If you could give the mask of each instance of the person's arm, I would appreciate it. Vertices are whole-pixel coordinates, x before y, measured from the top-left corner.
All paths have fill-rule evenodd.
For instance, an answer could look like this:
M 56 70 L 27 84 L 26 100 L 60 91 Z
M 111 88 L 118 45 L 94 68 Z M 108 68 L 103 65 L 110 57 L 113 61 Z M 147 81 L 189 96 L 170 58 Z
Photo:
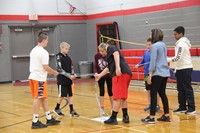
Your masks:
M 173 57 L 167 58 L 167 61 L 170 62 L 176 62 L 180 60 L 182 58 L 183 54 L 183 45 L 179 43 L 177 46 L 176 50 L 175 51 L 175 56 Z
M 70 57 L 71 61 L 71 74 L 74 75 L 75 75 L 75 72 L 73 63 L 71 58 Z
M 48 63 L 47 65 L 43 65 L 44 70 L 51 74 L 54 74 L 52 75 L 57 76 L 59 73 L 50 67 L 49 67 Z
M 145 60 L 144 61 L 145 56 L 143 56 L 141 61 L 135 66 L 137 68 L 141 66 L 144 66 Z
M 150 57 L 151 59 L 149 67 L 149 73 L 147 81 L 147 82 L 149 85 L 153 82 L 151 81 L 152 79 L 152 74 L 155 69 L 156 65 L 155 63 L 157 62 L 155 62 L 157 58 L 157 47 L 153 46 L 152 47 L 150 53 Z
M 70 57 L 71 61 L 71 72 L 70 79 L 72 80 L 76 79 L 77 76 L 74 70 L 74 66 L 71 58 Z
M 158 50 L 156 46 L 152 46 L 152 48 L 150 52 L 150 60 L 151 58 L 149 69 L 149 77 L 151 77 L 153 72 L 154 70 L 155 72 L 156 67 L 157 53 L 158 51 L 156 50 Z
M 94 65 L 95 63 L 94 68 L 94 72 L 97 73 L 98 65 L 98 61 L 97 56 L 96 54 L 94 58 L 95 60 Z
M 50 67 L 49 64 L 49 55 L 47 51 L 46 52 L 42 52 L 40 53 L 41 55 L 40 54 L 41 58 L 41 63 L 43 67 L 43 68 L 48 74 L 52 74 L 57 77 L 59 73 L 55 70 Z
M 95 73 L 95 76 L 94 74 L 95 77 L 96 82 L 97 81 L 102 77 L 108 73 L 109 73 L 109 69 L 106 67 L 102 72 L 98 74 L 99 73 Z
M 116 68 L 116 75 L 119 76 L 121 75 L 120 60 L 120 56 L 118 51 L 115 51 L 113 54 Z

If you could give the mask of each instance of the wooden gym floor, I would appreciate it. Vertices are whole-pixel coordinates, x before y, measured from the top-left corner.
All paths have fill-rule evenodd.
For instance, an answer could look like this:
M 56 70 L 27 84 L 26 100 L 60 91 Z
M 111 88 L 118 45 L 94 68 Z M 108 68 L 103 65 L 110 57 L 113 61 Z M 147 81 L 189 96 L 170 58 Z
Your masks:
M 177 100 L 177 94 L 176 90 L 172 90 L 168 89 L 167 92 L 169 100 L 170 110 L 170 114 L 172 121 L 168 123 L 164 122 L 157 122 L 157 120 L 155 125 L 145 124 L 141 123 L 141 119 L 147 116 L 149 112 L 145 112 L 143 109 L 146 107 L 147 103 L 146 93 L 144 87 L 134 86 L 131 85 L 129 89 L 128 108 L 130 119 L 130 123 L 125 124 L 120 121 L 119 120 L 118 125 L 106 125 L 101 122 L 95 121 L 91 119 L 96 118 L 103 119 L 105 118 L 99 118 L 99 108 L 95 96 L 96 93 L 95 88 L 98 93 L 98 88 L 95 87 L 94 79 L 92 79 L 88 82 L 77 82 L 75 85 L 74 108 L 80 115 L 80 117 L 69 117 L 69 106 L 67 106 L 62 110 L 65 115 L 66 116 L 58 118 L 54 113 L 51 114 L 62 122 L 58 125 L 52 126 L 42 129 L 31 129 L 32 117 L 32 102 L 33 100 L 31 96 L 29 86 L 13 86 L 13 84 L 0 84 L 0 133 L 35 133 L 33 132 L 42 133 L 94 133 L 98 132 L 107 133 L 196 133 L 200 132 L 200 115 L 199 111 L 200 109 L 199 105 L 200 103 L 199 92 L 195 92 L 196 108 L 197 112 L 196 115 L 186 115 L 182 113 L 176 114 L 171 111 L 178 107 Z M 49 92 L 49 107 L 52 112 L 56 104 L 57 96 L 57 86 L 54 84 L 48 84 Z M 105 108 L 106 112 L 110 115 L 110 108 L 109 99 L 106 93 L 105 100 Z M 46 122 L 44 114 L 41 107 L 40 114 L 40 121 Z M 163 108 L 156 115 L 157 118 L 163 114 Z M 121 109 L 117 118 L 121 118 L 122 116 Z M 64 106 L 65 102 L 64 100 L 61 106 Z

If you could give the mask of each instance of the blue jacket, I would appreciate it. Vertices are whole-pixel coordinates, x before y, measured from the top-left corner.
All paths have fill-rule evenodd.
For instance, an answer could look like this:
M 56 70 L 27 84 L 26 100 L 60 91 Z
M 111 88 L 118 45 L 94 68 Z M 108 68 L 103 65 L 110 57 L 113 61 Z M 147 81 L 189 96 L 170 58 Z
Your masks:
M 149 50 L 145 51 L 145 52 L 140 63 L 139 62 L 139 66 L 144 66 L 144 74 L 148 74 L 149 72 L 150 56 L 150 50 Z

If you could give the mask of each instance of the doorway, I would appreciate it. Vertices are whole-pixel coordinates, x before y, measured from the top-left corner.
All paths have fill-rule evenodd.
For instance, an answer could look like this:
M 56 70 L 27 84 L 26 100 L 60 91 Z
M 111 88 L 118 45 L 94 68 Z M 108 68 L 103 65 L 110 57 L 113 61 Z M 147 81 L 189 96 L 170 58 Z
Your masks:
M 10 26 L 10 34 L 11 50 L 11 54 L 12 74 L 12 81 L 21 80 L 19 81 L 28 80 L 29 72 L 29 62 L 30 58 L 29 56 L 31 49 L 37 45 L 37 35 L 39 30 L 42 30 L 47 32 L 49 37 L 48 44 L 46 48 L 45 48 L 49 53 L 50 57 L 49 64 L 51 67 L 55 69 L 56 68 L 55 57 L 55 36 L 54 34 L 55 26 L 50 26 L 52 27 L 46 26 L 40 26 L 36 27 L 26 26 Z
M 97 47 L 98 47 L 100 43 L 105 43 L 110 39 L 107 39 L 109 38 L 116 39 L 116 40 L 120 40 L 119 31 L 118 25 L 117 22 L 109 22 L 105 23 L 100 23 L 96 24 L 96 32 L 97 40 L 96 38 L 97 43 Z M 120 49 L 122 48 L 121 43 L 120 41 L 116 41 L 117 48 L 118 46 L 119 48 Z M 104 38 L 102 36 L 102 35 L 106 37 L 109 37 L 107 38 Z

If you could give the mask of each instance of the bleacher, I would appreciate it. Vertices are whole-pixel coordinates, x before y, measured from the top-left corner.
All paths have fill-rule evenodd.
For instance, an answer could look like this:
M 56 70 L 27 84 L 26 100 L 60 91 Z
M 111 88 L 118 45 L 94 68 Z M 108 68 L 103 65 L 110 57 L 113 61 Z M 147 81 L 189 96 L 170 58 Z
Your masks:
M 135 64 L 136 66 L 141 60 L 144 53 L 147 49 L 122 49 L 121 52 L 123 56 L 124 56 L 126 61 L 130 67 L 133 75 L 132 78 L 132 80 L 143 80 L 144 78 L 144 67 L 142 66 L 138 68 L 135 68 Z M 192 82 L 200 82 L 200 69 L 196 70 L 195 69 L 192 73 Z M 191 48 L 190 51 L 192 58 L 195 57 L 196 57 L 200 59 L 200 48 Z M 173 69 L 174 71 L 173 67 L 170 72 L 170 78 L 168 78 L 168 82 L 172 83 L 176 82 L 176 80 L 173 74 Z M 175 51 L 174 48 L 168 48 L 167 52 L 167 56 L 170 57 L 171 57 L 175 55 Z M 170 67 L 170 64 L 169 65 Z

